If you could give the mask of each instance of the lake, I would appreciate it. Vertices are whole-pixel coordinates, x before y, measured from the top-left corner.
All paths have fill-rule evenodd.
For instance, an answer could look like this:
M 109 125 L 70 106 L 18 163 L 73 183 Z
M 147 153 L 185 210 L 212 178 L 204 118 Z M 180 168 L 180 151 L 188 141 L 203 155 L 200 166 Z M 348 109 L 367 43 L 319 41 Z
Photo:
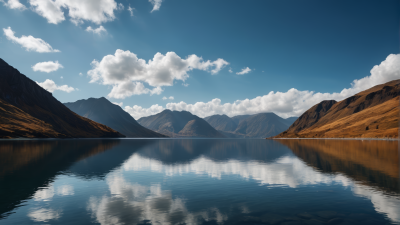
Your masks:
M 284 140 L 240 139 L 92 139 L 76 140 L 12 140 L 0 141 L 0 224 L 278 224 L 303 224 L 307 225 L 328 224 L 400 224 L 400 203 L 399 150 L 398 141 L 360 140 Z

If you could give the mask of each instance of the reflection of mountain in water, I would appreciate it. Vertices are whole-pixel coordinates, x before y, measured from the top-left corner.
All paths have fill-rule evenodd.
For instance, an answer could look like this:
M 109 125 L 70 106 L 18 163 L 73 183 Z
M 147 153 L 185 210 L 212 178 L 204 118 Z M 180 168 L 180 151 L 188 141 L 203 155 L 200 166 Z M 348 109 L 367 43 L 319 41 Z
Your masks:
M 0 193 L 7 193 L 6 195 L 2 195 L 0 207 L 0 218 L 6 217 L 6 213 L 18 206 L 25 200 L 31 197 L 40 187 L 47 186 L 56 176 L 76 162 L 114 147 L 119 144 L 119 140 L 94 140 L 80 140 L 70 141 L 66 140 L 48 141 L 11 141 L 1 142 L 0 155 Z
M 282 156 L 292 153 L 287 148 L 275 142 L 267 140 L 255 140 L 233 139 L 228 139 L 223 141 L 216 139 L 178 139 L 176 140 L 159 140 L 151 145 L 147 145 L 139 150 L 138 152 L 141 156 L 161 161 L 164 164 L 182 164 L 189 163 L 200 156 L 203 156 L 215 161 L 226 161 L 232 159 L 237 159 L 245 161 L 250 160 L 254 160 L 266 163 L 275 161 Z
M 287 146 L 300 158 L 310 165 L 324 172 L 333 173 L 339 172 L 345 174 L 350 177 L 367 185 L 376 186 L 386 191 L 399 192 L 399 153 L 397 141 L 383 141 L 373 140 L 369 141 L 349 140 L 312 140 L 308 139 L 300 140 L 278 139 L 276 140 Z

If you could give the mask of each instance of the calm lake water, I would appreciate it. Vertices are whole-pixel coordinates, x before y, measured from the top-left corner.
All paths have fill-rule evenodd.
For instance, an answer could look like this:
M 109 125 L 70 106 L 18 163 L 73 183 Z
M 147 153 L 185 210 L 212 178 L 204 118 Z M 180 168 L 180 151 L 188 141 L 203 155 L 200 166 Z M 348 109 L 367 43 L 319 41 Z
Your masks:
M 399 150 L 397 141 L 315 140 L 280 140 L 188 139 L 108 139 L 86 140 L 54 140 L 0 141 L 0 224 L 281 224 L 400 224 Z

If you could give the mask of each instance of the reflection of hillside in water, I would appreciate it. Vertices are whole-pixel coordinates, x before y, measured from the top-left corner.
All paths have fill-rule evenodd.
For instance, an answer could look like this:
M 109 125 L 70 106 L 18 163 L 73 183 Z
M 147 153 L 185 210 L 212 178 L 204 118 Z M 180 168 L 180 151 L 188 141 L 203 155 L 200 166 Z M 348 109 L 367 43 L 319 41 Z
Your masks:
M 376 186 L 386 191 L 399 192 L 399 153 L 397 141 L 384 141 L 372 140 L 368 141 L 352 140 L 317 140 L 305 139 L 301 140 L 283 139 L 279 139 L 278 142 L 285 145 L 291 149 L 293 153 L 310 165 L 324 172 L 334 173 L 339 172 L 345 174 L 350 177 L 367 185 Z
M 208 158 L 215 161 L 224 161 L 232 159 L 249 160 L 253 160 L 266 163 L 275 161 L 279 158 L 290 153 L 288 149 L 278 143 L 272 141 L 260 140 L 232 139 L 227 139 L 223 141 L 216 139 L 178 139 L 174 140 L 157 140 L 154 144 L 145 146 L 138 151 L 139 155 L 148 158 L 161 161 L 164 164 L 185 164 L 190 162 L 201 156 Z
M 7 193 L 6 195 L 2 195 L 0 207 L 0 218 L 6 217 L 6 213 L 18 206 L 25 200 L 30 198 L 40 187 L 47 186 L 56 176 L 69 168 L 73 164 L 86 158 L 108 150 L 119 144 L 120 140 L 79 140 L 75 141 L 61 140 L 56 141 L 6 141 L 0 143 L 0 193 Z

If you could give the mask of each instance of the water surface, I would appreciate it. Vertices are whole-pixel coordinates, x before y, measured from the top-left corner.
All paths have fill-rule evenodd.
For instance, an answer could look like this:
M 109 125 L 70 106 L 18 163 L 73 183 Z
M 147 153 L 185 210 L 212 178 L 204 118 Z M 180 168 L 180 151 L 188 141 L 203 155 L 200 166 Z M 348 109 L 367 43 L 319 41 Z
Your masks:
M 400 224 L 399 150 L 397 141 L 325 140 L 295 140 L 191 139 L 94 139 L 90 140 L 50 140 L 0 141 L 0 224 Z

